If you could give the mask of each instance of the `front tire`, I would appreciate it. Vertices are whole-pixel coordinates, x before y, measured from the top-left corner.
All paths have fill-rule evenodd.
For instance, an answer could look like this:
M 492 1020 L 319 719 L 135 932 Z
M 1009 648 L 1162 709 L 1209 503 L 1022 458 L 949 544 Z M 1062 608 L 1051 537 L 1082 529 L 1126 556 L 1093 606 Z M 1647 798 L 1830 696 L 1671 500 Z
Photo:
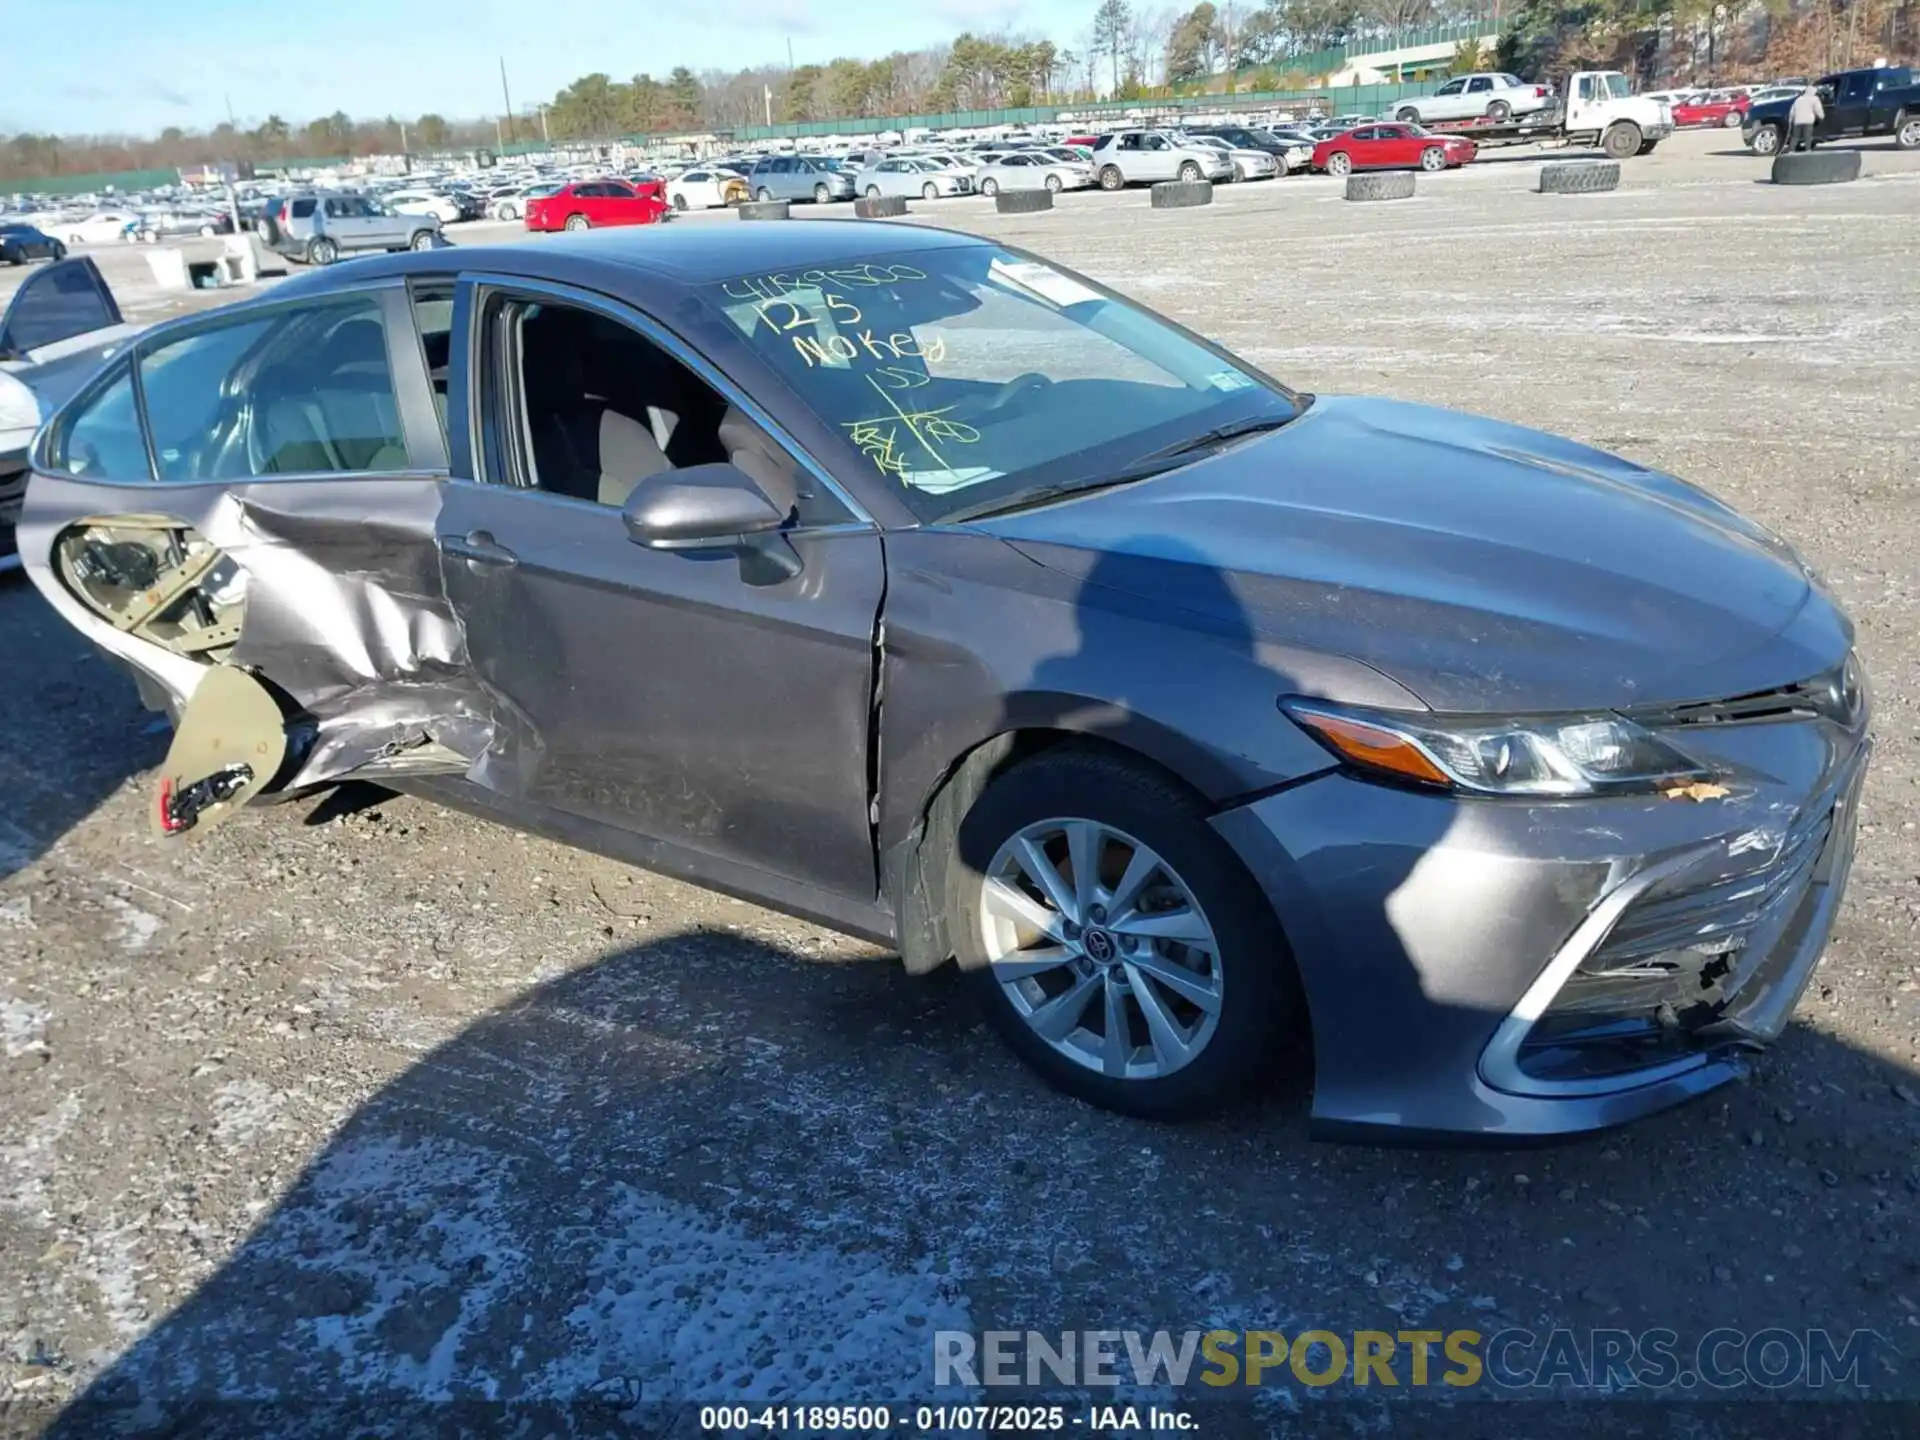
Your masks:
M 758 192 L 756 198 L 760 203 L 770 202 L 773 198 L 769 189 L 762 187 Z
M 932 201 L 938 199 L 939 191 L 937 185 L 932 182 L 927 182 L 923 187 L 922 192 L 923 200 Z
M 1063 187 L 1063 182 L 1060 176 L 1056 174 L 1048 174 L 1044 179 L 1043 184 L 1048 191 L 1055 194 L 1061 193 Z
M 813 192 L 813 198 L 816 204 L 825 205 L 831 201 L 831 193 L 828 187 L 824 183 L 816 185 Z
M 409 248 L 415 251 L 425 251 L 434 248 L 435 242 L 435 232 L 430 230 L 423 230 L 418 232 L 412 237 Z
M 1447 169 L 1447 157 L 1442 147 L 1434 146 L 1423 149 L 1420 159 L 1421 168 L 1429 173 L 1437 173 Z
M 505 221 L 513 221 L 520 218 L 520 212 L 514 205 L 509 204 L 501 207 L 499 218 Z
M 1287 1021 L 1301 1013 L 1285 939 L 1265 897 L 1207 821 L 1203 805 L 1173 781 L 1127 754 L 1071 743 L 1043 752 L 993 780 L 962 819 L 947 875 L 948 923 L 967 989 L 1008 1045 L 1055 1087 L 1104 1108 L 1142 1117 L 1170 1119 L 1209 1112 L 1252 1092 L 1282 1052 Z
M 999 193 L 998 181 L 990 177 L 982 180 L 980 188 L 982 194 L 990 199 Z
M 1749 146 L 1755 154 L 1764 157 L 1770 157 L 1778 153 L 1781 147 L 1782 136 L 1778 126 L 1767 124 L 1756 130 Z
M 1181 182 L 1193 183 L 1203 179 L 1199 165 L 1193 162 L 1185 162 L 1179 167 L 1178 178 Z
M 1642 132 L 1638 126 L 1629 121 L 1618 121 L 1608 128 L 1602 136 L 1601 148 L 1610 159 L 1623 160 L 1636 154 L 1643 140 Z

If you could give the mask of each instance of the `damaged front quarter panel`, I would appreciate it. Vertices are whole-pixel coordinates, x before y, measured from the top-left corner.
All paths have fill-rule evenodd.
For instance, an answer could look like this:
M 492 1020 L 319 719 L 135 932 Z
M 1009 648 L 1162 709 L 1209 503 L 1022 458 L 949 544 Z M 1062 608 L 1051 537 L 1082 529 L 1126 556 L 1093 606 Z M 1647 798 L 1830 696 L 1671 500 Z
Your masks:
M 37 473 L 23 510 L 22 547 L 33 582 L 61 614 L 100 646 L 156 682 L 182 719 L 162 781 L 176 798 L 191 792 L 200 824 L 228 813 L 258 793 L 302 790 L 346 778 L 455 773 L 496 785 L 532 765 L 540 743 L 516 707 L 481 684 L 468 658 L 464 629 L 446 594 L 436 539 L 443 481 L 408 477 L 263 482 L 222 487 L 126 487 Z M 196 714 L 206 677 L 220 667 L 254 676 L 253 686 L 224 683 L 207 689 L 206 701 L 223 723 L 202 722 Z M 114 512 L 136 496 L 144 506 L 137 518 Z

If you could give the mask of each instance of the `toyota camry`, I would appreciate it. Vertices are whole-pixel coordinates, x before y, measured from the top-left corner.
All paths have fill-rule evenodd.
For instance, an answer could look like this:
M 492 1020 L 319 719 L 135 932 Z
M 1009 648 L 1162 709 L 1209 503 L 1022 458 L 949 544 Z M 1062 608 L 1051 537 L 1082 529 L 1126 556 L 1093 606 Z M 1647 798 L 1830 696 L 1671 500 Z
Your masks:
M 1546 1135 L 1624 1122 L 1711 1089 L 1782 1030 L 1825 944 L 1847 876 L 1870 710 L 1847 619 L 1789 545 L 1695 487 L 1604 452 L 1518 426 L 1398 401 L 1307 394 L 1091 280 L 1013 247 L 928 228 L 829 222 L 596 233 L 549 244 L 397 254 L 298 277 L 256 300 L 145 331 L 64 403 L 35 440 L 19 542 L 33 581 L 68 622 L 125 665 L 177 733 L 154 790 L 153 826 L 184 843 L 249 804 L 367 777 L 889 944 L 914 974 L 950 963 L 1009 1047 L 1064 1092 L 1142 1117 L 1188 1116 L 1255 1091 L 1281 1061 L 1310 1076 L 1323 1134 Z

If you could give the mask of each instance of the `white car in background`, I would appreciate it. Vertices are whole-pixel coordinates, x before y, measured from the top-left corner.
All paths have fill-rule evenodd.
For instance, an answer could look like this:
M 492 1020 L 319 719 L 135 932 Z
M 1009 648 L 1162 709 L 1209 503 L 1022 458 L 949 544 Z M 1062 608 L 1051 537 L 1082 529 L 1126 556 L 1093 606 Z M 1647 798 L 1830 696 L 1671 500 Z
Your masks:
M 981 194 L 992 196 L 1003 190 L 1013 191 L 1043 189 L 1054 192 L 1089 187 L 1095 183 L 1092 165 L 1086 163 L 1062 161 L 1043 151 L 1013 151 L 980 168 L 977 183 Z
M 432 216 L 444 224 L 458 221 L 462 214 L 460 205 L 450 197 L 427 190 L 410 189 L 394 191 L 382 197 L 383 204 L 395 213 L 403 215 Z
M 1484 118 L 1496 123 L 1546 110 L 1554 103 L 1550 86 L 1525 83 L 1509 73 L 1488 72 L 1454 77 L 1432 95 L 1399 103 L 1393 109 L 1392 119 L 1404 123 Z
M 559 181 L 530 184 L 517 187 L 505 194 L 497 196 L 489 203 L 488 210 L 490 218 L 508 221 L 518 220 L 523 217 L 527 201 L 552 195 L 562 187 Z
M 126 238 L 142 219 L 138 213 L 130 210 L 102 210 L 77 220 L 61 221 L 54 233 L 69 244 L 91 244 L 108 243 Z
M 1231 178 L 1235 181 L 1242 181 L 1273 178 L 1280 173 L 1280 163 L 1272 153 L 1259 149 L 1235 147 L 1225 140 L 1215 136 L 1181 134 L 1182 143 L 1202 145 L 1219 151 L 1226 156 L 1231 167 Z
M 665 189 L 666 200 L 677 210 L 720 208 L 748 200 L 750 196 L 746 179 L 740 172 L 722 167 L 696 167 L 682 172 L 667 183 Z

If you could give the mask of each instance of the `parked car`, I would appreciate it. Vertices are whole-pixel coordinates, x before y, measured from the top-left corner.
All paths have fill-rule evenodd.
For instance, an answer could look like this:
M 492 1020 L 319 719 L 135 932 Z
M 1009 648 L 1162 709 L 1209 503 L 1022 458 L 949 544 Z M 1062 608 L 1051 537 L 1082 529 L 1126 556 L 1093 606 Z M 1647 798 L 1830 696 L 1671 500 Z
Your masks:
M 1900 150 L 1920 149 L 1920 72 L 1899 65 L 1838 72 L 1821 78 L 1816 87 L 1823 103 L 1825 118 L 1815 126 L 1815 143 L 1843 138 L 1890 135 Z M 1792 95 L 1750 106 L 1743 128 L 1743 139 L 1755 153 L 1767 156 L 1778 152 L 1785 138 Z
M 134 232 L 134 239 L 146 242 L 184 236 L 213 237 L 234 232 L 232 217 L 224 212 L 177 211 L 147 211 L 142 214 Z
M 1747 97 L 1726 92 L 1696 92 L 1672 101 L 1671 108 L 1673 123 L 1678 127 L 1707 127 L 1739 128 L 1743 124 L 1749 105 Z
M 1420 169 L 1435 173 L 1472 162 L 1478 150 L 1473 142 L 1460 137 L 1437 134 L 1414 124 L 1387 123 L 1359 127 L 1319 143 L 1313 152 L 1312 167 L 1337 177 L 1359 170 L 1384 169 Z
M 1307 168 L 1310 163 L 1312 144 L 1302 139 L 1287 137 L 1273 131 L 1234 125 L 1215 125 L 1188 129 L 1185 133 L 1195 137 L 1210 137 L 1221 141 L 1236 150 L 1255 150 L 1265 153 L 1274 160 L 1278 174 Z
M 654 224 L 665 220 L 673 211 L 663 195 L 664 185 L 657 181 L 648 187 L 637 187 L 618 180 L 597 180 L 571 183 L 546 196 L 528 198 L 524 213 L 524 227 L 530 231 L 582 231 L 593 227 Z
M 106 243 L 130 238 L 138 227 L 140 218 L 137 212 L 129 210 L 100 210 L 79 219 L 62 222 L 57 233 L 69 245 Z
M 150 703 L 180 717 L 152 807 L 161 841 L 229 821 L 244 803 L 365 775 L 800 914 L 892 947 L 915 973 L 958 961 L 957 987 L 1049 1082 L 1131 1114 L 1184 1116 L 1244 1095 L 1282 1057 L 1312 1057 L 1319 1132 L 1515 1138 L 1612 1126 L 1701 1094 L 1741 1073 L 1738 1053 L 1779 1035 L 1826 942 L 1848 877 L 1871 713 L 1847 617 L 1789 545 L 1693 486 L 1583 445 L 1513 425 L 1386 399 L 1305 395 L 1093 282 L 1031 254 L 947 230 L 825 223 L 687 228 L 599 242 L 373 259 L 138 335 L 53 415 L 35 443 L 21 533 L 29 578 L 60 618 L 139 675 Z M 418 401 L 440 383 L 483 447 Z M 488 303 L 440 304 L 471 277 Z M 431 355 L 471 357 L 437 380 Z M 913 417 L 874 399 L 910 392 Z
M 811 200 L 819 204 L 851 199 L 856 194 L 853 174 L 823 155 L 768 155 L 756 163 L 746 178 L 755 198 L 761 200 Z
M 463 218 L 463 207 L 457 199 L 448 193 L 423 189 L 404 189 L 390 192 L 383 197 L 384 206 L 399 215 L 432 216 L 444 224 L 457 222 Z
M 857 193 L 870 197 L 893 197 L 933 199 L 971 193 L 972 181 L 965 172 L 916 157 L 902 156 L 883 159 L 855 173 L 852 178 Z
M 1397 103 L 1392 109 L 1395 121 L 1415 124 L 1427 121 L 1472 119 L 1484 117 L 1495 124 L 1548 109 L 1553 103 L 1553 93 L 1549 86 L 1525 83 L 1511 74 L 1490 72 L 1454 77 L 1429 96 Z
M 66 258 L 64 243 L 34 230 L 47 241 L 51 263 L 22 281 L 0 317 L 0 574 L 20 568 L 16 530 L 28 479 L 28 450 L 43 421 L 112 353 L 142 327 L 125 323 L 110 290 L 93 261 L 84 257 Z M 0 246 L 8 227 L 0 227 Z
M 1230 166 L 1230 178 L 1236 182 L 1273 178 L 1282 173 L 1283 166 L 1279 157 L 1264 148 L 1234 146 L 1216 136 L 1180 132 L 1180 143 L 1209 147 L 1217 150 L 1226 157 Z
M 745 177 L 736 171 L 714 167 L 697 167 L 685 171 L 666 184 L 664 194 L 676 210 L 719 208 L 738 204 L 749 198 L 750 192 Z
M 1044 189 L 1054 192 L 1090 187 L 1096 182 L 1091 164 L 1058 160 L 1043 152 L 1012 152 L 995 163 L 984 166 L 979 173 L 978 184 L 981 193 L 990 196 L 1006 191 Z
M 36 259 L 60 260 L 68 253 L 64 244 L 33 225 L 22 221 L 0 220 L 0 263 L 17 266 Z
M 1103 189 L 1118 190 L 1129 184 L 1148 183 L 1178 179 L 1224 181 L 1232 176 L 1231 164 L 1224 153 L 1209 147 L 1182 143 L 1166 132 L 1155 130 L 1126 129 L 1101 137 L 1093 152 L 1097 180 Z
M 489 204 L 489 217 L 499 220 L 512 221 L 521 219 L 528 201 L 551 196 L 561 188 L 561 182 L 550 181 L 510 188 L 494 196 Z
M 261 217 L 260 227 L 267 244 L 275 251 L 310 264 L 328 266 L 343 255 L 372 251 L 431 249 L 442 243 L 439 218 L 433 215 L 403 215 L 362 193 L 311 191 L 285 195 Z

